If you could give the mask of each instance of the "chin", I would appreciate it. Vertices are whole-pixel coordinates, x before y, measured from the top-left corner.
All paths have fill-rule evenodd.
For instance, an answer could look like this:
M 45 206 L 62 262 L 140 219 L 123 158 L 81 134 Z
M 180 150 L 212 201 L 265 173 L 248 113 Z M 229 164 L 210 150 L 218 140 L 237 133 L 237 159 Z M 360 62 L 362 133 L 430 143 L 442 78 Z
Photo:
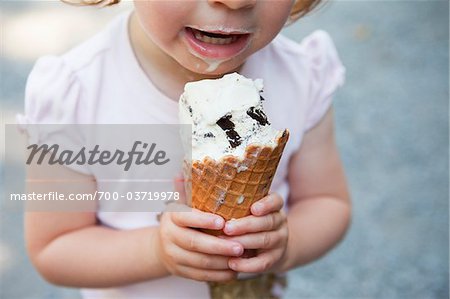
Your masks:
M 214 78 L 221 77 L 226 74 L 235 72 L 239 72 L 242 65 L 242 63 L 240 64 L 234 64 L 236 63 L 231 64 L 228 62 L 224 62 L 220 64 L 216 68 L 212 70 L 208 70 L 209 65 L 204 62 L 201 62 L 200 67 L 200 68 L 195 67 L 195 65 L 188 68 L 188 70 L 200 76 L 204 76 L 206 78 Z

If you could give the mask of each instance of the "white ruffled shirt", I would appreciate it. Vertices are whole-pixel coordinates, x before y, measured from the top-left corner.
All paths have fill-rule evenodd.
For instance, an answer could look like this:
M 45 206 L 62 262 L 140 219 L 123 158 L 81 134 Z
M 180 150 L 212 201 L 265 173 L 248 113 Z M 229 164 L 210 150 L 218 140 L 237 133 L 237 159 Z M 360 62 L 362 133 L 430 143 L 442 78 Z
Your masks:
M 87 41 L 62 56 L 47 56 L 38 60 L 29 77 L 26 89 L 25 114 L 18 117 L 18 121 L 26 128 L 28 124 L 173 124 L 178 123 L 178 103 L 168 98 L 155 87 L 142 70 L 135 56 L 129 41 L 128 28 L 129 12 L 118 17 L 104 30 Z M 252 79 L 260 78 L 264 80 L 264 105 L 267 116 L 276 129 L 288 128 L 291 134 L 272 184 L 271 192 L 278 192 L 286 200 L 289 194 L 289 186 L 287 181 L 288 163 L 291 156 L 299 148 L 304 133 L 316 125 L 330 107 L 333 94 L 338 87 L 343 84 L 345 71 L 330 36 L 325 31 L 315 31 L 304 39 L 301 43 L 296 43 L 281 35 L 277 36 L 269 45 L 249 57 L 242 69 L 241 74 Z M 204 283 L 173 276 L 122 287 L 103 289 L 83 289 L 83 298 L 209 298 L 208 286 Z M 118 229 L 129 229 L 159 225 L 154 212 L 110 212 L 102 211 L 101 206 L 96 215 L 102 224 Z M 44 142 L 48 136 L 47 132 L 34 132 L 35 141 Z M 77 166 L 75 170 L 91 175 L 89 168 Z M 102 190 L 103 186 L 99 184 L 97 189 Z

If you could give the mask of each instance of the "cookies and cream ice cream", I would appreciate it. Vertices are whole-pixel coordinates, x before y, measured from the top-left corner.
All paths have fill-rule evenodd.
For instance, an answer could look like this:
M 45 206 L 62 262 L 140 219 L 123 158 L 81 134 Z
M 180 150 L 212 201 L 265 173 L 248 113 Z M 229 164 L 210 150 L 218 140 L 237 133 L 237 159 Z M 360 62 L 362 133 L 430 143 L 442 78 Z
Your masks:
M 243 157 L 247 145 L 254 144 L 275 147 L 280 132 L 272 127 L 265 114 L 262 105 L 263 99 L 260 95 L 263 89 L 262 79 L 252 80 L 236 73 L 232 73 L 216 80 L 208 79 L 187 83 L 179 103 L 179 111 L 180 123 L 192 125 L 192 160 L 200 160 L 207 156 L 217 160 L 226 155 Z
M 232 73 L 216 80 L 203 80 L 186 84 L 184 92 L 180 99 L 179 105 L 180 123 L 192 124 L 192 132 L 183 132 L 192 135 L 192 159 L 186 157 L 184 164 L 185 187 L 187 196 L 187 203 L 194 208 L 219 215 L 226 220 L 243 217 L 249 215 L 251 205 L 268 194 L 273 179 L 284 149 L 289 137 L 288 130 L 278 131 L 272 127 L 265 114 L 262 106 L 263 98 L 259 95 L 263 88 L 262 80 L 254 80 L 248 79 L 236 73 Z M 204 230 L 208 233 L 216 235 L 222 231 Z M 185 141 L 185 146 L 191 146 L 190 142 Z

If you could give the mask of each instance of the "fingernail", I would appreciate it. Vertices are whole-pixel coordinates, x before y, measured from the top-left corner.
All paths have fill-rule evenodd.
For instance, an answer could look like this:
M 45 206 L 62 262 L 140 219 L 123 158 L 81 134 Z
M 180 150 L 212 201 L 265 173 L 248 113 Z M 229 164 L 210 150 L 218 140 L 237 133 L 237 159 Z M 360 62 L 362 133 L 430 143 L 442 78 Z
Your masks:
M 232 223 L 228 222 L 225 227 L 226 232 L 231 233 L 234 227 L 234 225 Z
M 233 246 L 233 251 L 236 255 L 240 255 L 242 253 L 242 249 L 241 246 Z
M 237 266 L 235 262 L 229 262 L 229 267 L 234 270 Z
M 221 218 L 216 218 L 214 222 L 216 227 L 219 228 L 221 228 L 223 225 L 223 219 Z
M 263 204 L 259 203 L 255 203 L 253 207 L 254 211 L 257 213 L 259 213 L 263 208 Z

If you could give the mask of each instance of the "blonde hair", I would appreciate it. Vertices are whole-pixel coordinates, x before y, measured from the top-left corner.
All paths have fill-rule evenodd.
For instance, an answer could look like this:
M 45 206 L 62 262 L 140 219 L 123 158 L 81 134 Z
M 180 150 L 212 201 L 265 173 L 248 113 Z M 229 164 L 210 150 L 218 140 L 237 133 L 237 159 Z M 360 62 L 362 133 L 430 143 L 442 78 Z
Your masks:
M 290 24 L 312 11 L 322 0 L 295 0 L 294 4 L 289 17 L 288 24 Z M 86 6 L 91 5 L 103 7 L 112 5 L 116 4 L 120 2 L 120 0 L 61 0 L 62 2 L 73 5 L 82 6 Z
M 295 0 L 295 2 L 291 10 L 290 15 L 288 22 L 289 25 L 307 14 L 313 10 L 320 4 L 321 0 Z

